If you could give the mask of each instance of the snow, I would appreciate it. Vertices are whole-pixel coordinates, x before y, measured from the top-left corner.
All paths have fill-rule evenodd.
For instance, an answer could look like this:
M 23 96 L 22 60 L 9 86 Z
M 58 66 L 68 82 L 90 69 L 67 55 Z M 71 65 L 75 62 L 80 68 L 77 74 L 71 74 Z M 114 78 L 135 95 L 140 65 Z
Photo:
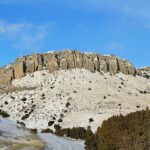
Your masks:
M 96 54 L 94 52 L 86 51 L 82 53 L 86 54 Z
M 39 137 L 47 143 L 47 148 L 46 146 L 45 150 L 84 150 L 84 141 L 80 141 L 67 139 L 55 136 L 55 135 L 47 133 L 39 133 Z
M 13 81 L 13 86 L 22 88 L 25 87 L 30 89 L 28 90 L 24 90 L 6 94 L 0 94 L 0 106 L 2 110 L 6 111 L 10 115 L 10 119 L 13 120 L 23 122 L 25 123 L 27 128 L 36 128 L 40 130 L 47 128 L 54 129 L 54 125 L 48 127 L 48 122 L 54 120 L 55 124 L 60 124 L 62 128 L 73 127 L 86 127 L 91 126 L 91 128 L 94 132 L 98 129 L 96 128 L 101 125 L 103 121 L 114 115 L 117 115 L 121 113 L 125 115 L 125 114 L 150 107 L 150 92 L 146 94 L 142 94 L 138 91 L 143 90 L 150 91 L 150 84 L 150 80 L 142 77 L 136 76 L 125 75 L 120 73 L 115 75 L 110 75 L 109 73 L 105 73 L 101 74 L 98 72 L 93 73 L 88 70 L 84 69 L 73 69 L 71 70 L 60 70 L 50 74 L 47 70 L 42 71 L 38 71 L 34 73 L 30 74 L 25 77 L 21 79 L 17 79 Z M 33 109 L 33 111 L 27 119 L 23 120 L 20 118 Z M 70 102 L 70 106 L 66 107 L 66 102 Z M 90 123 L 88 119 L 93 118 L 94 121 Z M 64 122 L 57 122 L 61 117 Z M 22 97 L 26 97 L 26 101 L 22 101 Z M 9 104 L 5 105 L 6 100 Z M 137 107 L 139 104 L 140 108 Z M 46 96 L 41 96 L 44 94 Z M 106 96 L 106 99 L 103 97 Z M 12 99 L 11 97 L 15 97 Z
M 10 149 L 21 150 L 30 150 L 43 149 L 45 146 L 45 142 L 40 139 L 37 135 L 30 132 L 31 131 L 27 129 L 19 124 L 18 124 L 13 121 L 9 120 L 10 119 L 0 117 L 0 150 L 6 150 Z
M 0 130 L 1 136 L 0 134 L 0 139 L 3 138 L 12 139 L 21 137 L 25 137 L 30 135 L 29 131 L 20 125 L 15 123 L 16 122 L 11 121 L 11 120 L 0 117 Z
M 46 53 L 54 53 L 56 51 L 49 51 Z
M 10 143 L 10 141 L 12 146 L 13 146 L 13 142 L 22 145 L 23 142 L 24 146 L 23 148 L 22 146 L 22 150 L 28 150 L 31 148 L 29 147 L 28 146 L 29 142 L 31 142 L 37 136 L 33 136 L 30 132 L 29 130 L 28 130 L 24 127 L 18 124 L 11 120 L 0 117 L 0 144 L 2 144 L 2 140 L 4 143 L 3 145 L 0 145 L 0 150 L 7 150 L 9 144 L 6 144 L 6 142 Z M 58 137 L 54 135 L 50 134 L 39 133 L 38 135 L 41 142 L 43 142 L 45 146 L 43 147 L 46 147 L 45 150 L 84 150 L 84 141 L 80 141 L 68 139 Z M 30 136 L 30 141 L 29 139 Z M 27 143 L 27 148 L 26 146 Z M 33 149 L 32 147 L 31 149 Z M 32 146 L 32 143 L 31 144 Z

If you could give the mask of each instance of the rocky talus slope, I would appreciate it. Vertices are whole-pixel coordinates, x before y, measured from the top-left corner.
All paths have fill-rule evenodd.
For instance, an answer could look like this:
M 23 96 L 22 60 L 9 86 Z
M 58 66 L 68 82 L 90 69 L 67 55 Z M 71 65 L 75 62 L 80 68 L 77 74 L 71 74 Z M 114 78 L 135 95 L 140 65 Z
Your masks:
M 114 74 L 120 72 L 124 73 L 125 74 L 132 75 L 141 74 L 141 70 L 140 69 L 136 70 L 134 66 L 126 60 L 123 60 L 118 58 L 114 56 L 105 56 L 100 54 L 86 53 L 82 53 L 78 51 L 62 51 L 60 52 L 56 52 L 41 54 L 35 54 L 18 58 L 13 64 L 11 64 L 4 68 L 0 68 L 0 85 L 3 86 L 10 84 L 13 79 L 18 79 L 25 76 L 26 73 L 34 73 L 32 72 L 48 69 L 51 73 L 60 69 L 65 69 L 82 68 L 90 70 L 91 72 L 100 71 L 106 72 L 110 72 Z

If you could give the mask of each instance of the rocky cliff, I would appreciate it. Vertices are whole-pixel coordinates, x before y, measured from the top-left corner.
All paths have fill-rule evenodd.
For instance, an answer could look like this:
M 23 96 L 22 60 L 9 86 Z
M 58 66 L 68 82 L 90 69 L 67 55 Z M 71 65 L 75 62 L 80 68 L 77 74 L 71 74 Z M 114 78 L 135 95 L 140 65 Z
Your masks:
M 150 79 L 150 67 L 144 67 L 142 68 L 137 69 L 137 72 L 141 73 L 140 74 L 138 74 L 148 79 Z
M 6 85 L 11 84 L 12 79 L 18 79 L 23 77 L 27 73 L 31 73 L 37 71 L 48 69 L 51 73 L 60 69 L 84 68 L 89 70 L 92 72 L 98 71 L 109 72 L 113 74 L 115 74 L 119 72 L 121 72 L 128 75 L 133 75 L 140 74 L 140 70 L 136 70 L 134 66 L 126 60 L 122 60 L 114 56 L 105 56 L 100 54 L 88 53 L 82 53 L 78 51 L 63 51 L 59 52 L 55 52 L 42 54 L 35 54 L 18 58 L 16 60 L 14 63 L 5 68 L 0 68 L 0 85 Z

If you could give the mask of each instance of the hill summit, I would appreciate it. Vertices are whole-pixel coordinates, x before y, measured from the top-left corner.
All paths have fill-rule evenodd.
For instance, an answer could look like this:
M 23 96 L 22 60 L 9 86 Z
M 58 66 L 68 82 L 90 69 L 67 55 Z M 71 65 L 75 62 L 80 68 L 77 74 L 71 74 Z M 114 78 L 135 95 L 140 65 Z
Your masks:
M 11 64 L 4 68 L 0 68 L 0 86 L 10 84 L 13 79 L 18 79 L 25 76 L 25 74 L 30 73 L 32 73 L 36 71 L 40 71 L 46 69 L 51 73 L 58 70 L 63 69 L 83 68 L 86 69 L 90 70 L 92 72 L 98 71 L 101 72 L 109 72 L 113 74 L 120 72 L 121 72 L 128 75 L 137 75 L 141 74 L 141 71 L 136 69 L 133 65 L 126 60 L 124 60 L 120 59 L 115 56 L 107 56 L 99 54 L 91 53 L 82 53 L 78 51 L 71 51 L 63 50 L 65 51 L 55 52 L 51 52 L 43 54 L 35 54 L 21 57 L 17 58 L 15 62 Z

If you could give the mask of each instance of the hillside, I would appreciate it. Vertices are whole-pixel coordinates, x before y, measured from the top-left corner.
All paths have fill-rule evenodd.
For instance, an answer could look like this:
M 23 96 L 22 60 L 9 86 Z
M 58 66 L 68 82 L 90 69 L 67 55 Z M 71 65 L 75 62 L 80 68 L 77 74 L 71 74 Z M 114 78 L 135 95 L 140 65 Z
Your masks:
M 16 134 L 21 131 L 13 130 L 12 132 L 13 127 L 11 125 L 13 121 L 18 122 L 30 129 L 36 129 L 40 132 L 45 130 L 50 132 L 55 131 L 59 128 L 69 128 L 78 127 L 89 128 L 90 125 L 92 131 L 96 132 L 98 127 L 102 125 L 103 121 L 106 120 L 114 115 L 127 114 L 145 109 L 150 106 L 150 68 L 148 67 L 138 69 L 126 60 L 120 59 L 114 56 L 105 56 L 100 54 L 86 53 L 81 53 L 78 51 L 64 51 L 60 52 L 51 52 L 43 54 L 36 54 L 17 58 L 15 62 L 3 68 L 0 68 L 0 112 L 7 116 L 11 121 L 7 122 L 10 133 Z M 50 134 L 45 134 L 39 134 L 40 138 L 47 143 L 47 149 L 58 149 L 63 146 L 65 150 L 69 148 L 73 149 L 74 145 L 78 145 L 81 150 L 84 146 L 83 141 L 71 141 L 59 138 L 56 137 Z M 0 122 L 0 130 L 3 129 L 3 121 L 2 124 Z M 6 136 L 8 139 L 9 135 Z M 67 146 L 69 142 L 69 147 Z
M 59 66 L 65 61 L 68 63 L 67 68 L 63 68 L 55 71 L 52 71 L 47 68 L 31 70 L 35 68 L 39 68 L 40 63 L 36 63 L 38 67 L 35 67 L 35 61 L 33 64 L 33 57 L 42 55 L 49 58 L 47 61 L 49 65 L 54 64 L 51 56 L 64 54 L 69 55 L 73 53 L 82 53 L 73 51 L 64 51 L 57 53 L 50 53 L 38 55 L 34 55 L 23 57 L 17 59 L 17 64 L 22 62 L 23 58 L 26 60 L 26 73 L 30 67 L 30 72 L 24 74 L 24 77 L 20 77 L 17 79 L 13 79 L 10 84 L 1 89 L 0 99 L 1 98 L 0 104 L 1 110 L 5 111 L 9 114 L 11 119 L 16 121 L 23 122 L 27 128 L 37 128 L 39 131 L 48 128 L 54 130 L 54 126 L 58 124 L 63 128 L 72 127 L 86 127 L 91 126 L 93 131 L 96 131 L 97 127 L 106 119 L 113 115 L 122 114 L 126 114 L 140 110 L 150 106 L 150 82 L 149 78 L 133 74 L 125 74 L 125 72 L 111 72 L 114 70 L 114 59 L 121 62 L 126 62 L 131 68 L 129 70 L 133 69 L 136 73 L 141 71 L 141 75 L 147 73 L 148 75 L 148 70 L 136 69 L 126 61 L 115 59 L 118 57 L 112 56 L 102 56 L 108 59 L 109 67 L 109 71 L 100 70 L 91 70 L 90 67 L 86 69 L 83 64 L 88 64 L 88 66 L 92 66 L 89 60 L 83 61 L 81 68 L 73 68 L 69 67 L 73 62 L 68 60 L 68 56 L 61 60 L 61 64 L 59 60 Z M 89 59 L 89 55 L 93 57 L 99 55 L 92 54 L 81 54 L 85 57 Z M 16 67 L 15 75 L 20 73 L 20 68 Z M 29 57 L 31 61 L 27 63 Z M 1 74 L 0 76 L 6 75 L 8 74 Z M 77 58 L 76 65 L 79 60 Z M 102 68 L 101 65 L 97 68 Z M 101 62 L 100 58 L 98 62 Z M 13 65 L 10 65 L 10 69 Z M 30 62 L 30 65 L 27 64 Z

